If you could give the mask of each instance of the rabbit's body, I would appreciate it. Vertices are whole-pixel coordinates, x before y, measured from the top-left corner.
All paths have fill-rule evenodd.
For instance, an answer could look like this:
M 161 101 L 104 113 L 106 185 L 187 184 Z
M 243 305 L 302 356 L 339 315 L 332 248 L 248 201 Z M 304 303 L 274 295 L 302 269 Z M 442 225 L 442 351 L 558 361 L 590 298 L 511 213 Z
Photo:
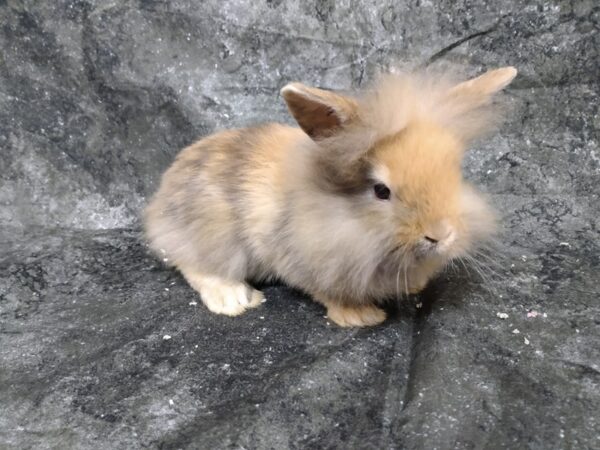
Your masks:
M 167 261 L 179 269 L 213 312 L 235 315 L 262 302 L 262 294 L 248 286 L 245 281 L 276 278 L 305 291 L 327 307 L 330 318 L 341 325 L 367 325 L 381 322 L 386 315 L 375 306 L 376 302 L 406 292 L 418 292 L 446 262 L 467 250 L 473 239 L 483 237 L 492 224 L 485 204 L 459 176 L 463 144 L 459 133 L 433 119 L 416 114 L 394 132 L 377 130 L 372 103 L 361 103 L 323 91 L 291 85 L 283 94 L 302 129 L 276 124 L 221 132 L 206 138 L 183 150 L 163 177 L 161 187 L 146 210 L 146 231 L 151 247 Z M 372 187 L 379 184 L 380 191 L 375 199 Z M 381 202 L 381 194 L 389 196 Z
M 261 127 L 221 132 L 202 140 L 183 150 L 165 174 L 161 188 L 146 211 L 147 235 L 153 249 L 164 256 L 167 262 L 181 269 L 183 273 L 196 272 L 239 281 L 278 278 L 292 286 L 350 303 L 367 303 L 406 291 L 404 271 L 398 279 L 397 267 L 377 268 L 381 261 L 373 259 L 374 247 L 380 245 L 361 221 L 346 212 L 351 199 L 334 195 L 325 195 L 315 186 L 311 186 L 311 167 L 304 148 L 311 141 L 300 129 L 277 124 L 270 124 Z
M 148 236 L 155 250 L 163 251 L 171 263 L 178 267 L 193 267 L 200 271 L 231 279 L 266 278 L 270 272 L 268 262 L 270 258 L 258 257 L 256 250 L 264 252 L 271 248 L 277 229 L 276 218 L 281 215 L 284 205 L 282 192 L 275 192 L 274 185 L 281 185 L 285 142 L 302 133 L 290 127 L 270 125 L 258 128 L 227 131 L 216 134 L 200 141 L 183 150 L 165 174 L 161 188 L 146 211 Z

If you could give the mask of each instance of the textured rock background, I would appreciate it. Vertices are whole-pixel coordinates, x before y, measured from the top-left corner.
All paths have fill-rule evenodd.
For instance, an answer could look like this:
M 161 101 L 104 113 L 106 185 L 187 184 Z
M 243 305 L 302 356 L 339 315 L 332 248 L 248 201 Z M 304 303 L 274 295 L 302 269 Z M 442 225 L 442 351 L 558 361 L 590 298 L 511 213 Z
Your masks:
M 600 315 L 599 298 L 600 212 L 600 7 L 595 1 L 286 1 L 20 1 L 0 0 L 0 413 L 0 448 L 11 448 L 600 448 Z M 360 88 L 385 66 L 433 62 L 466 67 L 469 74 L 510 63 L 521 72 L 506 93 L 512 112 L 496 136 L 475 146 L 465 162 L 466 175 L 488 193 L 503 216 L 505 231 L 493 274 L 484 280 L 468 272 L 446 274 L 418 298 L 405 300 L 384 326 L 366 330 L 337 330 L 322 318 L 323 310 L 303 295 L 281 286 L 266 287 L 268 303 L 237 320 L 209 315 L 183 280 L 147 254 L 138 230 L 140 209 L 177 151 L 201 135 L 223 128 L 288 118 L 277 90 L 295 79 L 330 89 Z M 527 319 L 529 309 L 541 314 Z

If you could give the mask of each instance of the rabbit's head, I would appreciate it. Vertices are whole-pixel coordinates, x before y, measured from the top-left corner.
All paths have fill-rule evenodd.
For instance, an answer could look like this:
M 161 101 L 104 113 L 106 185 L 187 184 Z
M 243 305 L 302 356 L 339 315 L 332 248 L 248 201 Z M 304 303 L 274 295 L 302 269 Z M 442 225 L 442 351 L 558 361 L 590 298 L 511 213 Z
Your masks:
M 317 190 L 330 197 L 341 197 L 349 213 L 364 224 L 364 228 L 382 255 L 394 254 L 406 262 L 432 257 L 449 260 L 463 255 L 494 231 L 494 216 L 481 196 L 462 179 L 461 164 L 466 146 L 493 123 L 493 95 L 510 83 L 517 73 L 513 67 L 507 67 L 488 72 L 476 78 L 457 84 L 442 81 L 435 77 L 408 75 L 390 75 L 383 78 L 363 95 L 352 97 L 293 83 L 282 88 L 282 94 L 292 114 L 300 126 L 311 139 L 305 150 L 310 156 L 310 181 Z

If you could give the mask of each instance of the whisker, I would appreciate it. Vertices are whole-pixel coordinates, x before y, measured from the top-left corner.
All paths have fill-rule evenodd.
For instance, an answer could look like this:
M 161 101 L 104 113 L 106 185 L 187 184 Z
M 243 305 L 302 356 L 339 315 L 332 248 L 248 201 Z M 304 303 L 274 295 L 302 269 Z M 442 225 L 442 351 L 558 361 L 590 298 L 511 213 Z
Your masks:
M 407 264 L 403 264 L 404 268 L 404 287 L 406 295 L 407 296 L 409 296 L 408 281 L 407 270 Z
M 504 266 L 503 266 L 490 255 L 481 251 L 482 250 L 476 250 L 471 253 L 475 256 L 477 256 L 485 260 L 487 264 L 489 264 L 495 266 L 495 267 L 504 269 Z
M 465 262 L 463 258 L 465 257 L 461 257 L 456 259 L 456 261 L 460 262 L 463 266 L 463 267 L 467 272 L 470 276 L 471 274 L 471 270 L 470 272 L 469 267 Z
M 443 272 L 450 271 L 451 269 L 452 273 L 456 274 L 456 268 L 455 263 L 453 259 L 451 259 L 447 261 L 448 262 L 444 265 Z
M 486 259 L 486 263 L 480 261 L 471 255 L 470 257 L 474 263 L 478 265 L 481 269 L 494 276 L 502 279 L 502 275 L 496 270 L 492 267 L 490 265 L 488 261 Z M 496 266 L 498 270 L 504 270 L 504 268 L 500 266 Z
M 473 277 L 473 273 L 480 279 L 485 283 L 489 282 L 488 278 L 477 265 L 474 261 L 470 255 L 466 254 L 457 259 L 463 266 L 468 273 L 469 277 Z
M 463 257 L 476 272 L 484 283 L 491 284 L 492 278 L 502 278 L 501 275 L 489 267 L 483 264 L 471 255 L 466 253 Z
M 400 285 L 399 287 L 400 281 L 400 276 L 401 266 L 399 266 L 397 271 L 396 282 L 396 296 L 398 300 L 400 297 Z

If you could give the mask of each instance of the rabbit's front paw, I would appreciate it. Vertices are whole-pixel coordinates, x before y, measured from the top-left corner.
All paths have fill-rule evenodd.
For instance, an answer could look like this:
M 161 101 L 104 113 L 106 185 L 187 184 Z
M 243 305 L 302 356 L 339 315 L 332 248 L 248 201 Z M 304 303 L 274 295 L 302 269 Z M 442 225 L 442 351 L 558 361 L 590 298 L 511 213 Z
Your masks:
M 373 326 L 382 323 L 386 318 L 386 313 L 382 310 L 373 305 L 355 306 L 349 306 L 334 304 L 327 304 L 327 312 L 328 318 L 338 325 L 344 327 L 356 327 Z
M 433 261 L 411 269 L 409 270 L 408 277 L 407 290 L 409 294 L 417 294 L 425 288 L 431 279 L 439 269 L 439 262 Z
M 239 315 L 247 309 L 259 306 L 264 299 L 264 296 L 262 292 L 254 289 L 244 283 L 221 283 L 203 287 L 200 292 L 201 299 L 208 309 L 215 313 L 233 316 Z
M 262 292 L 252 288 L 247 283 L 225 279 L 220 277 L 205 275 L 186 270 L 181 270 L 185 278 L 195 290 L 199 292 L 202 301 L 207 307 L 211 311 L 218 314 L 222 314 L 230 316 L 236 316 L 243 313 L 245 310 L 259 306 L 264 300 L 264 296 Z
M 426 279 L 419 279 L 415 280 L 410 280 L 408 284 L 408 293 L 411 294 L 417 294 L 421 292 L 427 285 L 428 280 Z

